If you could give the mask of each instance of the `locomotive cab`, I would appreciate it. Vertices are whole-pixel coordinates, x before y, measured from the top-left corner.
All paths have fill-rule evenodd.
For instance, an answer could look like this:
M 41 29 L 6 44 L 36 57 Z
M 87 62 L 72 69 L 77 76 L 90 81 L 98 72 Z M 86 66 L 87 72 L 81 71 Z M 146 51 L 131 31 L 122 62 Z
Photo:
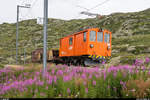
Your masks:
M 95 28 L 97 29 L 93 29 L 89 30 L 89 37 L 88 41 L 89 40 L 88 44 L 89 46 L 88 53 L 93 56 L 95 57 L 93 58 L 103 58 L 101 59 L 108 57 L 112 56 L 111 55 L 111 32 L 110 32 L 107 30 L 102 30 Z

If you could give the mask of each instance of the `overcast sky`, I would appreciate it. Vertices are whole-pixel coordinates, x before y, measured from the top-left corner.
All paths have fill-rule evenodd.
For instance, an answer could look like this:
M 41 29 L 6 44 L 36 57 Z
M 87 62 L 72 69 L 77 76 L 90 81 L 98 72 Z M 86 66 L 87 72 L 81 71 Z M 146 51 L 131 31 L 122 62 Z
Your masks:
M 88 16 L 79 14 L 82 11 L 87 11 L 84 9 L 76 6 L 81 6 L 89 9 L 94 7 L 97 5 L 103 3 L 103 4 L 99 6 L 94 9 L 92 9 L 88 12 L 97 13 L 103 15 L 107 15 L 116 12 L 135 12 L 144 10 L 148 8 L 150 8 L 150 0 L 108 0 L 106 1 L 108 2 L 102 3 L 106 0 L 48 0 L 49 4 L 49 12 L 48 17 L 51 18 L 56 18 L 68 20 L 71 19 L 88 18 Z M 29 3 L 31 4 L 31 8 L 30 9 L 22 8 L 20 10 L 20 15 L 19 13 L 20 19 L 21 20 L 30 19 L 39 17 L 43 17 L 43 1 L 45 0 L 0 0 L 0 24 L 4 22 L 13 23 L 17 22 L 16 21 L 16 10 L 18 4 L 20 5 L 29 4 Z

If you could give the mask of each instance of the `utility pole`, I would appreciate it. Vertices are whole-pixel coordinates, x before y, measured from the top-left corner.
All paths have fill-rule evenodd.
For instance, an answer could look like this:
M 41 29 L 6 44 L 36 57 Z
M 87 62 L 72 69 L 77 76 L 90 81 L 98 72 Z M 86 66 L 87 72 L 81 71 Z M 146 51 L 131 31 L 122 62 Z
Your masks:
M 25 63 L 26 57 L 26 48 L 24 46 L 24 66 L 26 62 Z
M 44 32 L 43 36 L 44 34 L 43 38 L 44 36 L 43 40 L 44 38 L 43 42 L 44 46 L 43 51 L 44 51 L 43 54 L 43 76 L 44 78 L 46 71 L 47 73 L 47 67 L 46 69 L 47 65 L 47 28 L 48 14 L 48 0 L 44 0 L 44 23 L 43 24 L 44 28 Z
M 17 5 L 17 17 L 16 30 L 16 64 L 18 64 L 18 32 L 19 34 L 18 30 L 19 22 L 18 24 L 19 20 L 19 7 L 24 8 L 30 8 L 30 6 L 29 5 L 23 6 Z

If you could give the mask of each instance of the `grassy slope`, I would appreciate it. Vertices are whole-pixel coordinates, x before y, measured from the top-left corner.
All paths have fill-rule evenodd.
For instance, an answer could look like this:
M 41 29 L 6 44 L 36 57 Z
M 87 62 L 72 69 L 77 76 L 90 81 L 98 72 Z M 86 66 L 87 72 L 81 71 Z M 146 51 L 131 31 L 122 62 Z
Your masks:
M 148 53 L 150 49 L 150 18 L 150 9 L 147 9 L 147 10 L 139 12 L 131 13 L 117 13 L 106 16 L 105 17 L 104 15 L 102 19 L 95 18 L 85 19 L 71 20 L 67 21 L 56 19 L 49 19 L 48 24 L 48 48 L 58 48 L 59 46 L 59 38 L 86 28 L 89 26 L 96 27 L 101 27 L 108 30 L 112 31 L 113 35 L 112 46 L 113 51 L 112 54 L 113 58 L 120 56 L 119 61 L 120 59 L 122 63 L 126 63 L 131 59 L 135 59 L 133 58 L 144 56 L 149 56 Z M 35 19 L 31 20 L 21 21 L 19 24 L 19 54 L 23 53 L 23 49 L 20 48 L 26 47 L 27 54 L 30 59 L 30 54 L 35 48 L 39 48 L 42 47 L 43 41 L 43 27 L 40 25 L 36 24 L 36 20 Z M 16 30 L 16 26 L 17 25 L 13 24 L 4 23 L 0 25 L 0 61 L 3 63 L 14 62 L 15 56 Z M 132 46 L 136 46 L 134 50 L 129 50 L 127 49 Z M 11 57 L 10 55 L 15 55 Z

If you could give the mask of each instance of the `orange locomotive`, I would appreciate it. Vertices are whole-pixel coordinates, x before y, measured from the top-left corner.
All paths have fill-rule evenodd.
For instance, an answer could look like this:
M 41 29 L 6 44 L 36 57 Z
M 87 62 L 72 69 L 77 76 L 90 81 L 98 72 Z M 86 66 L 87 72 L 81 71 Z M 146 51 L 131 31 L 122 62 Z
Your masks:
M 59 57 L 63 59 L 65 62 L 66 63 L 70 63 L 77 64 L 77 63 L 81 64 L 85 64 L 85 65 L 93 63 L 98 63 L 103 60 L 110 57 L 111 55 L 111 32 L 107 30 L 102 30 L 98 28 L 91 28 L 73 34 L 60 39 Z
M 51 61 L 52 61 L 56 63 L 61 63 L 71 65 L 69 64 L 78 65 L 86 65 L 84 66 L 96 64 L 102 63 L 100 62 L 102 61 L 110 58 L 111 54 L 111 36 L 112 38 L 111 32 L 107 30 L 103 30 L 98 28 L 90 28 L 73 34 L 60 39 L 60 46 L 59 50 L 49 50 L 47 53 L 48 59 L 46 60 Z M 42 51 L 41 54 L 34 52 L 35 53 L 31 55 L 38 55 L 42 61 Z M 34 58 L 34 62 L 37 56 L 35 57 L 31 57 Z M 40 54 L 41 56 L 39 56 Z

